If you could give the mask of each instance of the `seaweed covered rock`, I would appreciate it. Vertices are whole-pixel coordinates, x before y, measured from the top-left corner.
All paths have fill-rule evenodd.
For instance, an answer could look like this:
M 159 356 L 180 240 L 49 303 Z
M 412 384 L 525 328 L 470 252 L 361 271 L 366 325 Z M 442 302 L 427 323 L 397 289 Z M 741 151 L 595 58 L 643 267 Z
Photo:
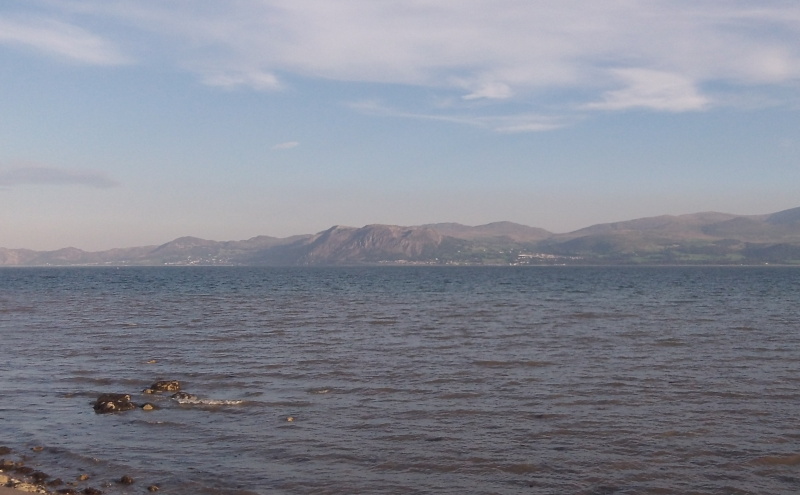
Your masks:
M 95 402 L 93 406 L 95 412 L 99 414 L 112 413 L 131 410 L 137 408 L 136 404 L 131 402 L 131 396 L 128 394 L 118 394 L 109 393 L 105 394 L 102 394 Z

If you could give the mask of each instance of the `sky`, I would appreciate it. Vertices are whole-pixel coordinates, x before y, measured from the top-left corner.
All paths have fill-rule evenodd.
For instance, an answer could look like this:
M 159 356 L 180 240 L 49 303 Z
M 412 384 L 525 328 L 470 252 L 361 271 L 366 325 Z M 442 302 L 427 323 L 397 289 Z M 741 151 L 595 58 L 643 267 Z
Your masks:
M 800 206 L 800 1 L 786 0 L 3 0 L 0 4 L 0 247 L 50 250 L 71 246 L 90 251 L 164 243 L 188 235 L 216 241 L 315 233 L 336 225 L 459 223 L 473 225 L 508 220 L 561 233 L 596 224 L 650 216 L 715 211 L 739 214 L 764 214 Z

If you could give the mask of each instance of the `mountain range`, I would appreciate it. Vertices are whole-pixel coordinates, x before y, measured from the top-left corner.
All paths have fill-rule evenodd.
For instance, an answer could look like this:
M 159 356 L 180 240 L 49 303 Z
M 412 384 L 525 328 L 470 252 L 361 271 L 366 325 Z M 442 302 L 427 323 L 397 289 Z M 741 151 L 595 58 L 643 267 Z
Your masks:
M 0 248 L 0 266 L 119 266 L 206 265 L 317 266 L 399 264 L 452 265 L 644 264 L 800 264 L 800 207 L 764 215 L 739 215 L 711 212 L 674 216 L 668 215 L 595 225 L 565 234 L 556 234 L 543 229 L 507 222 L 499 222 L 478 226 L 444 223 L 415 226 L 370 225 L 359 228 L 336 226 L 319 233 L 281 238 L 262 236 L 240 241 L 214 241 L 191 237 L 182 237 L 158 246 L 147 246 L 92 252 L 71 248 L 48 251 Z

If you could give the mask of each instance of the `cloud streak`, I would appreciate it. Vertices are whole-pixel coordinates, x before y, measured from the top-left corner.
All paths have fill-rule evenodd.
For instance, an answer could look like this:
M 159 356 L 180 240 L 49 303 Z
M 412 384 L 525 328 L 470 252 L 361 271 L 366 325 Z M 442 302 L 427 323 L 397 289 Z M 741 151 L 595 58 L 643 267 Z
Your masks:
M 27 165 L 12 168 L 0 169 L 0 186 L 43 185 L 54 185 L 58 186 L 75 185 L 97 188 L 108 188 L 118 186 L 118 183 L 100 172 L 88 170 L 69 170 L 36 165 Z
M 296 148 L 300 143 L 296 141 L 286 141 L 288 142 L 279 143 L 274 145 L 271 149 L 274 150 L 286 150 L 294 148 Z
M 119 52 L 113 43 L 76 26 L 53 19 L 13 19 L 0 17 L 0 44 L 30 48 L 42 53 L 75 62 L 93 65 L 116 65 L 129 63 L 128 59 Z
M 349 103 L 349 107 L 361 113 L 396 118 L 447 122 L 454 124 L 463 125 L 485 129 L 500 133 L 521 133 L 550 131 L 562 128 L 577 120 L 575 117 L 558 117 L 528 113 L 507 115 L 481 115 L 434 113 L 421 113 L 410 112 L 390 107 L 375 101 L 359 101 Z

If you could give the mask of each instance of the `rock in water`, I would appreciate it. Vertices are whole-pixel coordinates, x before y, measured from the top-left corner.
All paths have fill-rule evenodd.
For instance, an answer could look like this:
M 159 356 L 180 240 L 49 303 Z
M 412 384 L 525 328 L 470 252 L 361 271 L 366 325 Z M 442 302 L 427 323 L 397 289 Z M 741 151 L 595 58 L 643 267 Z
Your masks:
M 93 406 L 95 412 L 99 414 L 111 413 L 125 411 L 134 409 L 138 406 L 131 402 L 131 396 L 128 394 L 102 394 L 95 402 Z
M 166 380 L 164 381 L 158 381 L 152 384 L 150 388 L 154 391 L 158 392 L 167 391 L 179 391 L 181 387 L 179 381 L 175 380 Z
M 130 394 L 108 393 L 104 393 L 98 397 L 97 401 L 130 401 L 131 399 Z

